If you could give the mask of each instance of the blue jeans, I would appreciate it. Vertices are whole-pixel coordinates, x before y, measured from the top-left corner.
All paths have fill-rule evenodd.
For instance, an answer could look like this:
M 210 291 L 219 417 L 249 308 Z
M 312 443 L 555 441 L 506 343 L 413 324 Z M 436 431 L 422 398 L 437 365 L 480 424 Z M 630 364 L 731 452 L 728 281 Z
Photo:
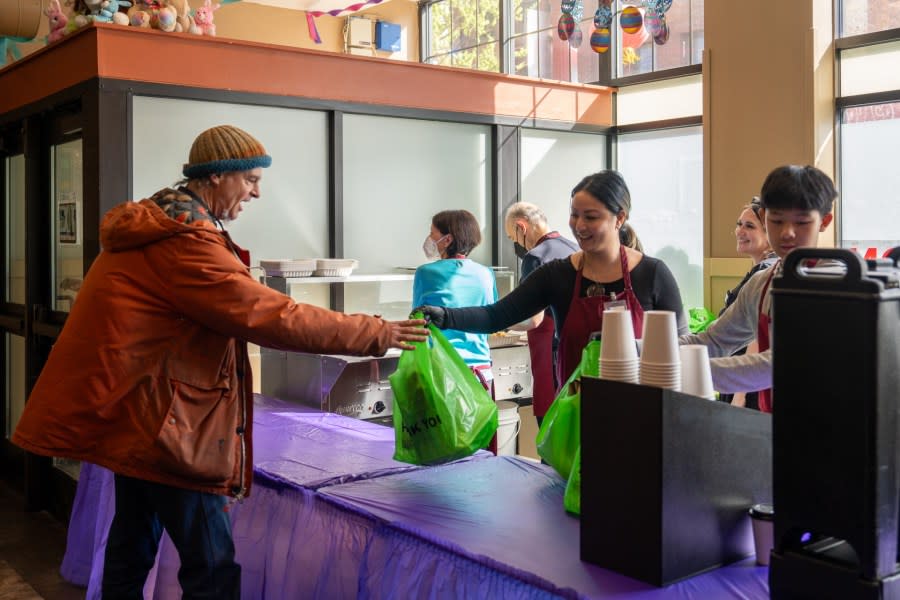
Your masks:
M 153 566 L 163 529 L 167 531 L 180 556 L 181 566 L 178 575 L 184 600 L 205 598 L 227 599 L 240 597 L 240 567 L 235 561 L 230 521 L 225 509 L 227 500 L 224 496 L 182 489 L 115 474 L 115 493 L 116 511 L 110 530 L 106 550 L 102 588 L 103 599 L 143 599 L 142 590 L 149 572 Z

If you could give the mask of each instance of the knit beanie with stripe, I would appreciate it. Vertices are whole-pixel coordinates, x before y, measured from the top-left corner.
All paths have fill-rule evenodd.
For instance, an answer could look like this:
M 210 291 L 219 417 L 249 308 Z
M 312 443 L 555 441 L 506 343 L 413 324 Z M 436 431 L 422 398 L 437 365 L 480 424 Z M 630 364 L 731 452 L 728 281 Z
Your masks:
M 190 179 L 202 178 L 210 175 L 236 171 L 245 171 L 260 167 L 270 167 L 272 160 L 261 143 L 249 133 L 230 125 L 220 125 L 200 133 L 193 143 L 189 155 L 189 162 L 183 166 L 183 175 Z

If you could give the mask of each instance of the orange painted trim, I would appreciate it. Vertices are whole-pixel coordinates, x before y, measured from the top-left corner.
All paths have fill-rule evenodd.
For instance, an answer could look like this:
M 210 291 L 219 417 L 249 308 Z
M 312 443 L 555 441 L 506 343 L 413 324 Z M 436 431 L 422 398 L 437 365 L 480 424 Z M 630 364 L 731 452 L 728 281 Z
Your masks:
M 89 35 L 93 30 L 86 28 L 38 50 L 18 61 L 11 63 L 0 71 L 0 115 L 39 100 L 96 76 L 99 50 L 95 35 Z
M 179 34 L 96 23 L 50 47 L 29 56 L 0 73 L 0 89 L 7 87 L 7 78 L 14 78 L 17 85 L 46 80 L 53 80 L 15 94 L 13 98 L 0 98 L 0 114 L 95 75 L 103 78 L 367 104 L 555 121 L 608 127 L 612 124 L 611 88 L 557 82 L 416 63 L 348 55 L 244 41 Z M 65 70 L 76 67 L 71 74 Z

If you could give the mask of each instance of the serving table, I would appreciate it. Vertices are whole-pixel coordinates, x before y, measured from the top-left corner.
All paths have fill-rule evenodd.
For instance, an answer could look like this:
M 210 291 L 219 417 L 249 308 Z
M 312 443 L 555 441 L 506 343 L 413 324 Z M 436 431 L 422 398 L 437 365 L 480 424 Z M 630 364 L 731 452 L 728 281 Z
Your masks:
M 436 467 L 417 467 L 393 461 L 393 430 L 257 395 L 254 424 L 255 481 L 251 496 L 230 509 L 237 556 L 242 568 L 242 599 L 322 598 L 593 598 L 638 600 L 706 598 L 768 599 L 767 569 L 745 561 L 660 589 L 579 560 L 579 522 L 564 512 L 562 500 L 565 483 L 551 468 L 516 457 L 495 457 L 483 451 L 465 460 Z M 61 573 L 67 580 L 88 586 L 87 599 L 99 598 L 106 536 L 113 512 L 114 489 L 112 473 L 92 465 L 84 465 L 69 529 L 69 541 Z M 165 537 L 156 565 L 145 587 L 145 599 L 179 598 L 177 553 Z

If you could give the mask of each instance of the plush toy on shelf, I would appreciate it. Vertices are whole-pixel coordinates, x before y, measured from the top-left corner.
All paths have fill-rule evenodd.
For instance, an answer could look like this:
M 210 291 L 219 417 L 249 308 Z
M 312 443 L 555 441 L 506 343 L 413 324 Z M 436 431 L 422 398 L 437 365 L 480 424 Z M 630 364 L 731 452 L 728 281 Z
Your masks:
M 200 35 L 216 36 L 216 28 L 213 21 L 214 17 L 213 13 L 221 6 L 218 3 L 212 4 L 211 0 L 204 0 L 204 5 L 196 9 L 193 18 Z
M 168 5 L 176 10 L 176 23 L 175 32 L 191 32 L 192 27 L 195 27 L 191 13 L 191 9 L 188 0 L 168 0 Z
M 132 7 L 132 3 L 127 0 L 104 0 L 101 4 L 101 15 L 109 19 L 110 22 L 121 25 L 129 26 L 129 19 L 126 13 L 120 12 L 120 8 Z
M 186 0 L 135 0 L 134 6 L 129 10 L 128 14 L 132 26 L 143 27 L 148 27 L 166 32 L 177 32 L 188 31 L 191 23 L 189 14 L 190 8 Z
M 175 8 L 168 5 L 163 5 L 151 15 L 150 24 L 152 28 L 161 30 L 167 32 L 172 32 L 176 31 L 177 24 L 177 12 Z
M 64 13 L 58 0 L 51 0 L 44 12 L 48 19 L 50 32 L 47 37 L 47 42 L 51 43 L 60 39 L 65 35 L 68 19 Z

